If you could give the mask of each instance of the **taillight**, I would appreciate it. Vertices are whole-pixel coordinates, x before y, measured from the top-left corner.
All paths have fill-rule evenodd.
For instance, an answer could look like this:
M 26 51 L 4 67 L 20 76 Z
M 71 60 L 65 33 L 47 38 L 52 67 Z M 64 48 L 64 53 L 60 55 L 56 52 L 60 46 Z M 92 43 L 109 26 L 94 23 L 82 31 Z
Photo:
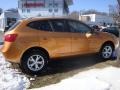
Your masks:
M 5 34 L 4 40 L 8 42 L 14 42 L 16 40 L 17 34 L 7 34 L 6 36 Z

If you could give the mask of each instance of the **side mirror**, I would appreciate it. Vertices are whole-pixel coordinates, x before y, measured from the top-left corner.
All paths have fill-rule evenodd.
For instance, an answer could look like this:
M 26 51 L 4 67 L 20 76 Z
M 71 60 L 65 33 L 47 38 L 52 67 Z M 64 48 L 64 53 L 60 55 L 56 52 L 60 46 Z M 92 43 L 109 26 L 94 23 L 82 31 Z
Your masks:
M 97 30 L 96 29 L 92 29 L 91 32 L 93 34 L 99 34 Z

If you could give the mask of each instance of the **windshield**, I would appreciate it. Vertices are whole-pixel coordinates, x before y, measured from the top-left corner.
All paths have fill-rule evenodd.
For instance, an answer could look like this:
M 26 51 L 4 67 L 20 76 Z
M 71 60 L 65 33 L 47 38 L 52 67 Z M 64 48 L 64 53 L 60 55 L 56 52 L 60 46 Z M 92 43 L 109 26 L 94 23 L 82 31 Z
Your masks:
M 118 28 L 116 27 L 110 27 L 106 29 L 113 30 L 118 30 Z

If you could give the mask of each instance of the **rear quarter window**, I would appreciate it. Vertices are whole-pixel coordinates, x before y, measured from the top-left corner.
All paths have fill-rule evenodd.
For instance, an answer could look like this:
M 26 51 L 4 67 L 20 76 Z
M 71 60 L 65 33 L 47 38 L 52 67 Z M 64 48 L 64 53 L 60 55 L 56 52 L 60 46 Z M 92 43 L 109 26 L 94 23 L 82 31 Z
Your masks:
M 17 27 L 20 23 L 20 21 L 18 21 L 8 29 L 8 31 L 12 30 Z

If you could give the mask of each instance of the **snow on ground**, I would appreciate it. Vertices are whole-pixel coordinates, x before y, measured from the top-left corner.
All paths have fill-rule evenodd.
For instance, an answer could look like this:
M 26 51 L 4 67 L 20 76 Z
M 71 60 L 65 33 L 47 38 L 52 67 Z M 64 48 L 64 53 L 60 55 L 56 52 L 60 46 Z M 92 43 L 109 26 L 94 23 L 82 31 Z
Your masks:
M 26 77 L 24 76 L 26 75 L 21 75 L 20 72 L 17 71 L 19 70 L 13 69 L 10 68 L 11 64 L 9 62 L 5 61 L 5 60 L 2 54 L 0 54 L 0 90 L 26 90 L 26 87 L 27 89 L 30 85 L 29 79 Z
M 36 89 L 31 89 L 34 90 L 120 90 L 120 68 L 112 67 L 113 66 L 102 69 L 93 69 L 88 71 L 82 72 L 72 77 L 61 81 L 60 83 L 51 85 L 49 86 L 44 87 Z

